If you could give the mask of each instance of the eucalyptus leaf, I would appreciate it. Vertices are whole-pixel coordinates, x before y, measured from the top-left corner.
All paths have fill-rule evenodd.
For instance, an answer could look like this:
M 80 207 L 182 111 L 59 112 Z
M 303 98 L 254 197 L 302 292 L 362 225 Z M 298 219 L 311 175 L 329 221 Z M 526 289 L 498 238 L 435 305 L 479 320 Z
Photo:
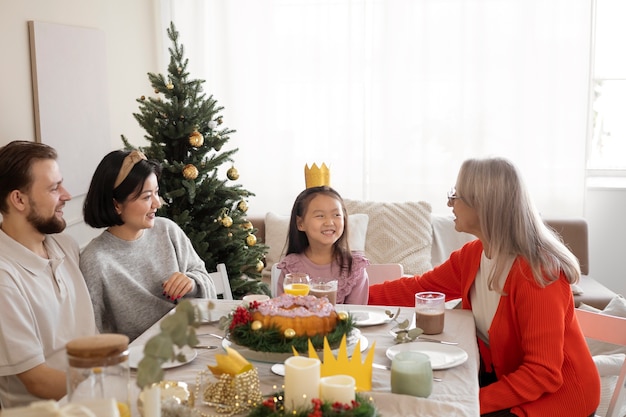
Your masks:
M 411 329 L 408 332 L 408 337 L 412 339 L 413 340 L 418 337 L 423 333 L 423 330 L 420 328 L 416 328 L 418 327 Z
M 138 386 L 144 388 L 142 387 L 148 386 L 155 382 L 161 381 L 164 376 L 164 372 L 161 366 L 162 362 L 154 358 L 148 356 L 144 356 L 144 357 L 139 363 L 137 369 L 137 374 L 136 381 Z
M 400 329 L 407 329 L 410 323 L 408 319 L 405 319 L 403 322 L 397 324 Z
M 176 345 L 180 346 L 184 344 L 185 342 L 189 321 L 186 314 L 175 314 L 177 313 L 166 316 L 161 323 L 161 328 L 163 332 L 169 334 L 171 339 Z
M 186 345 L 191 346 L 195 346 L 199 344 L 200 344 L 199 340 L 197 337 L 195 330 L 192 328 L 191 328 L 187 336 L 186 343 Z
M 173 345 L 171 338 L 166 334 L 160 334 L 155 336 L 148 341 L 144 347 L 144 358 L 146 357 L 159 358 L 165 361 L 169 360 L 174 354 Z
M 193 322 L 196 316 L 195 315 L 195 306 L 190 303 L 180 303 L 177 307 L 175 312 L 174 315 L 181 314 L 186 314 L 187 318 L 187 324 Z

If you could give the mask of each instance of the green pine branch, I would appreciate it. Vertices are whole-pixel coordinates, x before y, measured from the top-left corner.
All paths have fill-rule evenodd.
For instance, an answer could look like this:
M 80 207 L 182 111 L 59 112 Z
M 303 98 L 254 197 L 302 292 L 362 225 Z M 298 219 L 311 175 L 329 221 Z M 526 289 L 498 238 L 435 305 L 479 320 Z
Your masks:
M 223 125 L 222 107 L 212 95 L 207 96 L 203 91 L 204 80 L 191 79 L 187 69 L 188 61 L 184 56 L 184 46 L 179 43 L 178 34 L 172 22 L 167 32 L 173 46 L 169 48 L 170 60 L 166 74 L 149 73 L 148 78 L 155 95 L 137 99 L 139 112 L 132 114 L 146 133 L 144 137 L 149 145 L 140 148 L 148 158 L 161 161 L 162 173 L 159 186 L 164 203 L 158 213 L 175 221 L 189 237 L 198 255 L 204 260 L 207 270 L 213 271 L 221 261 L 226 264 L 234 296 L 240 298 L 249 293 L 269 294 L 269 289 L 261 279 L 261 271 L 268 246 L 256 242 L 255 234 L 257 230 L 246 218 L 248 198 L 255 195 L 237 182 L 237 175 L 229 177 L 222 174 L 224 167 L 234 168 L 234 157 L 239 148 L 222 150 L 236 131 Z M 134 148 L 123 135 L 122 140 L 126 148 Z

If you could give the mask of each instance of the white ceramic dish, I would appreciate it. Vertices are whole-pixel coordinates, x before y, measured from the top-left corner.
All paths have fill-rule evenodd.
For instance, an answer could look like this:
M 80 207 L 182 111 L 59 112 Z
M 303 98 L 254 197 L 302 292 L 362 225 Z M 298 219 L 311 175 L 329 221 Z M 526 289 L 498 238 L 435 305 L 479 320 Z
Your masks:
M 387 349 L 386 355 L 390 360 L 398 353 L 404 351 L 415 351 L 424 353 L 430 357 L 432 370 L 439 370 L 446 369 L 463 364 L 468 358 L 468 354 L 462 349 L 456 346 L 442 344 L 429 342 L 414 342 L 408 343 L 397 344 Z
M 260 362 L 275 363 L 282 363 L 289 357 L 293 356 L 292 352 L 284 353 L 266 352 L 256 351 L 236 344 L 226 338 L 222 339 L 222 344 L 223 348 L 232 346 L 234 348 L 243 356 L 247 359 Z M 358 341 L 360 341 L 360 351 L 362 352 L 368 348 L 369 342 L 367 338 L 361 334 L 360 330 L 354 328 L 347 340 L 347 352 L 350 357 L 355 349 Z M 321 349 L 316 352 L 321 359 L 323 359 L 323 352 Z M 333 354 L 337 354 L 338 349 L 332 350 Z M 308 355 L 307 353 L 303 353 L 303 355 Z
M 163 369 L 167 369 L 176 367 L 184 365 L 192 361 L 196 358 L 197 354 L 196 350 L 188 346 L 184 346 L 184 347 L 180 349 L 175 347 L 176 352 L 180 352 L 184 355 L 186 359 L 184 362 L 174 361 L 169 361 L 165 362 L 162 366 Z M 133 346 L 129 348 L 129 367 L 132 369 L 136 369 L 143 356 L 144 345 L 139 346 Z
M 374 326 L 389 323 L 392 319 L 385 313 L 385 309 L 374 307 L 366 307 L 356 306 L 352 307 L 337 305 L 336 308 L 337 311 L 344 311 L 349 313 L 354 317 L 356 326 L 361 327 Z

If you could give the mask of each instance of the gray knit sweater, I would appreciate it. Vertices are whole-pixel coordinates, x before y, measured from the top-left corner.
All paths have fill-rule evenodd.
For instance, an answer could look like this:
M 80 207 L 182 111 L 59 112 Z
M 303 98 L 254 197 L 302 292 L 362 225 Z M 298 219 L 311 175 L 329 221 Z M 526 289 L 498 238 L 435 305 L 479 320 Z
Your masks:
M 162 283 L 174 272 L 181 272 L 194 280 L 197 288 L 185 297 L 216 298 L 216 291 L 213 283 L 206 270 L 204 263 L 194 250 L 190 241 L 179 226 L 167 218 L 157 217 L 153 227 L 145 230 L 139 240 L 127 241 L 118 238 L 106 231 L 91 241 L 80 255 L 80 267 L 90 292 L 97 326 L 100 331 L 126 334 L 132 341 L 173 308 L 175 304 L 163 295 Z

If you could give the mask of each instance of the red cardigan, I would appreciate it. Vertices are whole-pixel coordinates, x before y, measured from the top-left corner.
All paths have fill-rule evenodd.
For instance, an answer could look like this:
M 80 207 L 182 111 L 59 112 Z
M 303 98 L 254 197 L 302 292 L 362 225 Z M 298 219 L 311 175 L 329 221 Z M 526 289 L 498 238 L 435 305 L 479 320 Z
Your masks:
M 573 298 L 570 286 L 563 275 L 555 282 L 543 288 L 537 285 L 533 278 L 529 265 L 523 258 L 517 258 L 510 271 L 497 310 L 489 329 L 490 347 L 481 350 L 482 359 L 487 365 L 491 364 L 499 381 L 480 389 L 479 397 L 481 414 L 510 408 L 517 416 L 586 417 L 596 411 L 600 398 L 600 379 L 575 315 Z M 398 279 L 371 286 L 369 294 L 369 304 L 414 306 L 414 293 L 421 291 L 439 291 L 445 293 L 448 299 L 461 298 L 463 309 L 471 309 L 469 293 L 479 268 L 483 245 L 478 239 L 453 252 L 446 262 L 421 276 Z

